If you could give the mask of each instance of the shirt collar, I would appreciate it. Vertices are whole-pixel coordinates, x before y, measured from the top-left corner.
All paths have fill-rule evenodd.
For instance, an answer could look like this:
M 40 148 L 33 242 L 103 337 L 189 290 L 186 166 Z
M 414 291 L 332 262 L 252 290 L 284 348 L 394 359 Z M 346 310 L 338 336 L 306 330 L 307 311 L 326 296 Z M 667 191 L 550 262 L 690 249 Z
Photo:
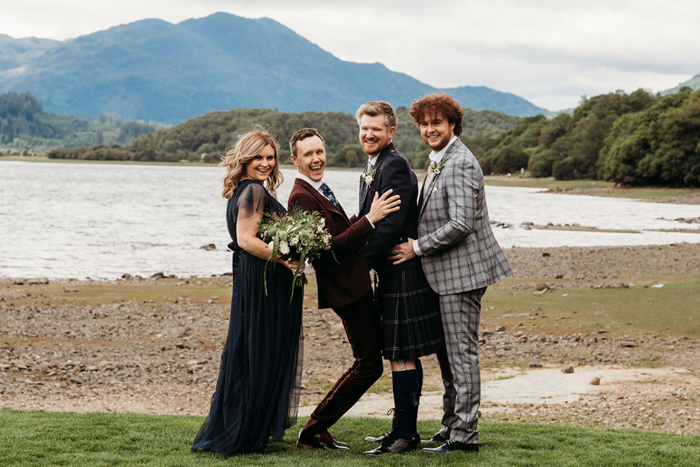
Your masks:
M 323 181 L 315 181 L 310 179 L 310 178 L 303 174 L 299 173 L 297 173 L 296 178 L 305 181 L 315 189 L 320 192 L 320 188 L 323 183 Z
M 451 138 L 451 139 L 445 147 L 437 153 L 436 154 L 433 150 L 429 155 L 429 159 L 433 162 L 437 162 L 436 163 L 440 162 L 449 148 L 458 137 L 456 135 Z
M 379 155 L 373 157 L 368 159 L 369 165 L 373 168 L 374 168 L 379 157 Z

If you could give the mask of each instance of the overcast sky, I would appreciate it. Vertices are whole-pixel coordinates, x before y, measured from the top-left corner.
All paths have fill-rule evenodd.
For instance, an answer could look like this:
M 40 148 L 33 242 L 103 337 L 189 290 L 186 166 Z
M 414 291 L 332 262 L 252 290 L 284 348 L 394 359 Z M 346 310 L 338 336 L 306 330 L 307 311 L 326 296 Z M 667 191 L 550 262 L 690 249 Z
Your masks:
M 238 0 L 0 0 L 0 33 L 19 38 L 31 36 L 64 40 L 145 18 L 158 18 L 174 23 L 222 11 L 251 18 L 269 17 L 283 24 L 343 60 L 359 62 L 381 62 L 392 70 L 405 73 L 435 87 L 484 86 L 519 95 L 544 108 L 555 110 L 576 106 L 582 95 L 592 96 L 621 89 L 628 92 L 643 88 L 656 92 L 671 88 L 700 72 L 700 3 L 696 0 L 590 0 L 573 2 L 565 0 L 431 0 L 425 1 L 403 0 L 305 0 L 297 1 L 267 0 L 244 1 Z

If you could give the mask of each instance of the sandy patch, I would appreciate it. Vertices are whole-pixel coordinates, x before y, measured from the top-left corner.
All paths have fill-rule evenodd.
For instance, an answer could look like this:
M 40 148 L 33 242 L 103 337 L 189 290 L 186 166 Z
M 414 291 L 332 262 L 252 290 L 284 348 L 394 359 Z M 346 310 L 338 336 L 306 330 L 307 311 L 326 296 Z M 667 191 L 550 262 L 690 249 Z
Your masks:
M 643 382 L 661 382 L 664 378 L 676 375 L 689 375 L 688 370 L 675 368 L 633 369 L 595 367 L 579 367 L 571 374 L 564 373 L 558 368 L 548 368 L 528 370 L 505 370 L 483 376 L 486 381 L 482 382 L 482 413 L 506 412 L 515 410 L 514 404 L 566 404 L 578 401 L 585 395 L 624 392 L 625 385 Z M 362 398 L 346 415 L 352 417 L 368 417 L 390 418 L 386 413 L 393 405 L 392 394 L 365 394 Z M 442 415 L 442 392 L 438 391 L 424 392 L 421 402 L 419 418 L 423 420 L 440 419 Z M 310 416 L 316 405 L 312 405 L 299 408 L 299 416 Z M 600 378 L 600 385 L 595 385 L 590 383 L 595 378 Z

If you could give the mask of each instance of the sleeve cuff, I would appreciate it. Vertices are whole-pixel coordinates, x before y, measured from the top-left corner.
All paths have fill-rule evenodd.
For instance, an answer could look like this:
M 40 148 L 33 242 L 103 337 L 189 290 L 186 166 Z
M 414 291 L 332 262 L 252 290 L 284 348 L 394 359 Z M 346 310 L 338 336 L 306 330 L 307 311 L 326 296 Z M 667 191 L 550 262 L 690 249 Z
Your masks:
M 366 215 L 365 217 L 369 223 L 373 230 L 374 228 L 375 230 L 375 227 L 373 223 L 369 219 Z
M 415 240 L 414 240 L 412 244 L 414 252 L 416 255 L 417 256 L 423 256 L 423 252 L 420 250 L 417 239 Z

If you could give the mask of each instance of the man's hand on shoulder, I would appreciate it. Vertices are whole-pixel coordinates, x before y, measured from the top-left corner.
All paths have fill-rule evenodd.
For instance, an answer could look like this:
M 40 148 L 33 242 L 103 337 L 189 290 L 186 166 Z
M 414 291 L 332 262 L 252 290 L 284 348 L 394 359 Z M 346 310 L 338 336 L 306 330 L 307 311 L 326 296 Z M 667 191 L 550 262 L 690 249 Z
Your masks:
M 416 254 L 414 250 L 413 245 L 414 239 L 409 238 L 407 242 L 401 243 L 397 245 L 390 250 L 389 259 L 395 266 L 416 257 Z

